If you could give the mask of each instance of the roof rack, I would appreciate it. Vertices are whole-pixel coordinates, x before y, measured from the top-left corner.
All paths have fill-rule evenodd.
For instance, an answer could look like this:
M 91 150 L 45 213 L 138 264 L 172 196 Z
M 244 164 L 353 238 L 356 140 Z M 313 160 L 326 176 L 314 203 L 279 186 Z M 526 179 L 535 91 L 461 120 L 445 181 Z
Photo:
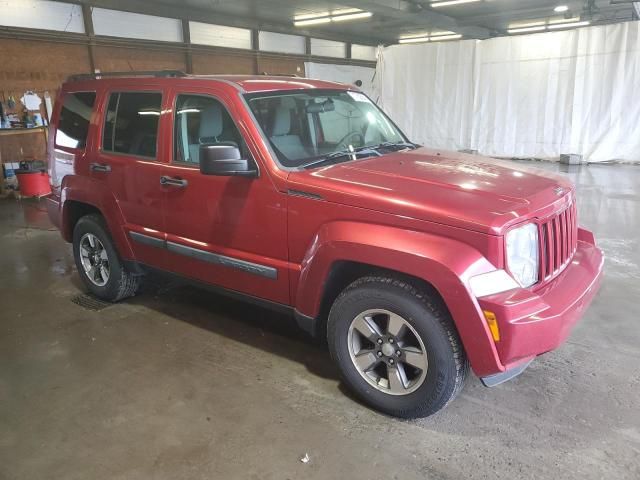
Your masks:
M 148 77 L 184 77 L 188 74 L 178 70 L 161 70 L 157 71 L 136 71 L 114 72 L 102 72 L 82 74 L 75 74 L 68 77 L 67 81 L 77 81 L 116 77 L 137 77 L 141 76 Z
M 262 76 L 269 76 L 288 77 L 301 78 L 300 76 L 296 74 L 280 73 L 269 73 L 264 71 L 259 74 Z

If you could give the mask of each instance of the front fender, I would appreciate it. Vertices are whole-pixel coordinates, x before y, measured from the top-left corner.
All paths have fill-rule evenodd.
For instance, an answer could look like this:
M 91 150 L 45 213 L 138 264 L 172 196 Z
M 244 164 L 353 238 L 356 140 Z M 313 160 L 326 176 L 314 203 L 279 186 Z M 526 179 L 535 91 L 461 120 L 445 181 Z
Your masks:
M 479 251 L 460 241 L 436 235 L 386 226 L 340 221 L 325 224 L 315 237 L 302 262 L 295 302 L 296 310 L 304 315 L 316 318 L 319 313 L 325 283 L 332 266 L 338 261 L 351 261 L 383 268 L 420 278 L 431 284 L 442 296 L 452 316 L 474 371 L 480 375 L 503 370 L 490 332 L 477 302 L 467 287 L 470 277 L 496 269 Z
M 124 218 L 116 200 L 111 191 L 104 183 L 85 176 L 75 175 L 67 175 L 63 180 L 60 192 L 60 221 L 62 236 L 71 243 L 73 235 L 70 216 L 70 201 L 80 202 L 94 207 L 100 211 L 104 218 L 117 250 L 122 259 L 129 260 L 134 260 L 134 254 L 130 243 L 124 229 Z

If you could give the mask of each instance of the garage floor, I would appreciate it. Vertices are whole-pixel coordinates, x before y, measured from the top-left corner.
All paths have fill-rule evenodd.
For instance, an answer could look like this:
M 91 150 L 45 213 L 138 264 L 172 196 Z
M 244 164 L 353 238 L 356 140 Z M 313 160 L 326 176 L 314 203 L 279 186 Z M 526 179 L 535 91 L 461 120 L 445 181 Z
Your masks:
M 544 168 L 565 171 L 579 186 L 581 224 L 594 229 L 606 256 L 606 278 L 600 295 L 564 347 L 539 359 L 518 379 L 494 389 L 486 389 L 472 376 L 458 400 L 434 418 L 405 422 L 380 415 L 358 404 L 343 389 L 325 351 L 309 342 L 288 319 L 188 287 L 150 286 L 141 296 L 95 313 L 71 302 L 82 291 L 69 248 L 49 225 L 41 203 L 0 201 L 0 479 L 241 479 L 400 479 L 521 478 L 640 479 L 640 194 L 640 166 L 590 166 L 566 172 L 567 167 L 537 163 Z M 299 461 L 307 452 L 311 461 L 305 464 Z

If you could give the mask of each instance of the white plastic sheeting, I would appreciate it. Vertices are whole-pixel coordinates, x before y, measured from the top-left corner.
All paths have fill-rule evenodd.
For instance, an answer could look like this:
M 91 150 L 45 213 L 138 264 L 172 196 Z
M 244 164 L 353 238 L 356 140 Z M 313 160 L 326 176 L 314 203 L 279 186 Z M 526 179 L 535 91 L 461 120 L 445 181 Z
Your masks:
M 377 85 L 380 90 L 380 104 L 414 141 L 441 148 L 477 150 L 486 155 L 505 157 L 529 157 L 557 159 L 561 153 L 579 153 L 589 162 L 616 161 L 640 162 L 640 21 L 533 35 L 496 38 L 491 40 L 389 47 L 382 50 L 378 63 Z
M 358 80 L 362 80 L 361 90 L 375 100 L 376 96 L 373 82 L 376 70 L 373 68 L 349 65 L 340 65 L 309 62 L 305 62 L 305 77 L 321 80 L 339 82 L 353 85 Z

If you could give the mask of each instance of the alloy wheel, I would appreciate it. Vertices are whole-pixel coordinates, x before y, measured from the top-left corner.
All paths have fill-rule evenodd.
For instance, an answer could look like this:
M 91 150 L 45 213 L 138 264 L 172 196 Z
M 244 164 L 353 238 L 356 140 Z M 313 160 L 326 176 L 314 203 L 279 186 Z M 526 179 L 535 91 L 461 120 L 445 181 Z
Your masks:
M 91 233 L 85 233 L 80 240 L 79 247 L 80 259 L 85 273 L 91 282 L 97 286 L 102 286 L 106 285 L 109 279 L 110 267 L 108 256 L 105 248 L 103 244 L 97 236 Z
M 427 354 L 423 341 L 408 321 L 399 315 L 385 309 L 373 309 L 362 312 L 352 320 L 348 333 L 348 346 L 351 359 L 358 372 L 367 382 L 378 390 L 391 395 L 407 395 L 418 389 L 424 382 L 428 368 Z

